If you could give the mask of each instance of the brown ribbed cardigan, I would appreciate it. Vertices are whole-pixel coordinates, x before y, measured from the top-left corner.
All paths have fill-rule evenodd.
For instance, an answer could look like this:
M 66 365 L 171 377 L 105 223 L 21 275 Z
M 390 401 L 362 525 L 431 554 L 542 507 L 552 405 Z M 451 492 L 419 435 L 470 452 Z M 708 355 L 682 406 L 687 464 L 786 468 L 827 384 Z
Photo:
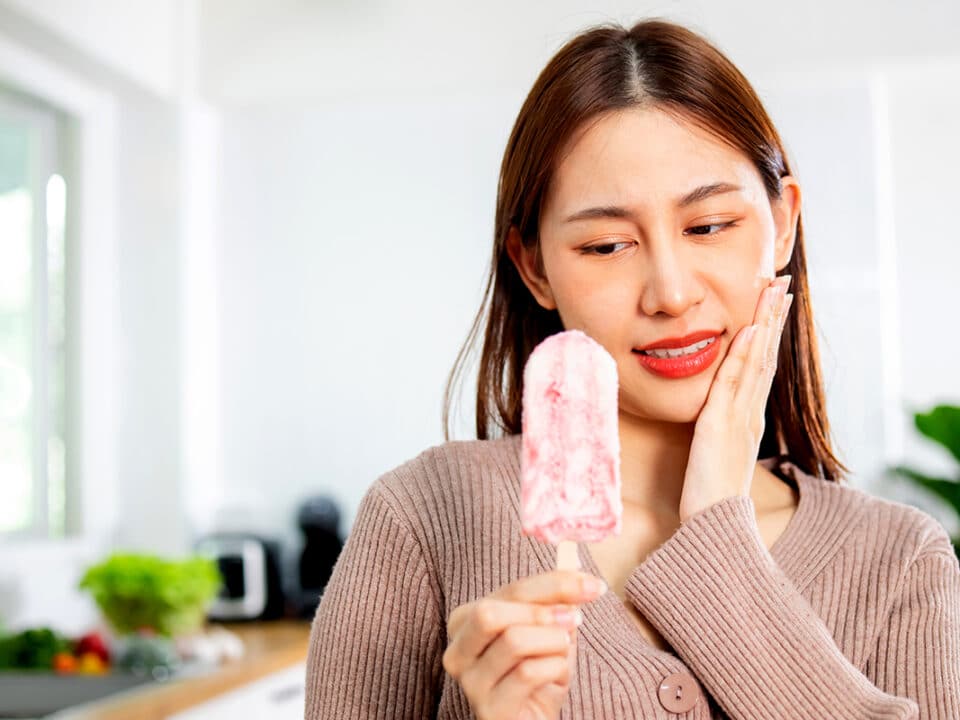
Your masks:
M 761 463 L 800 490 L 799 506 L 787 527 L 768 552 L 759 535 L 751 497 L 729 497 L 692 516 L 631 572 L 625 594 L 671 646 L 669 653 L 647 643 L 619 598 L 611 591 L 583 608 L 576 673 L 561 718 L 785 720 L 960 719 L 960 566 L 943 525 L 918 509 L 809 475 L 788 461 L 766 458 Z M 432 448 L 379 478 L 366 493 L 314 619 L 307 663 L 305 718 L 309 720 L 379 718 L 475 718 L 458 683 L 442 669 L 447 616 L 460 604 L 483 597 L 504 584 L 555 568 L 556 548 L 521 534 L 519 435 L 493 440 L 451 442 Z M 698 699 L 685 713 L 671 713 L 661 699 L 660 682 L 679 672 Z M 600 575 L 586 546 L 578 545 L 584 569 Z

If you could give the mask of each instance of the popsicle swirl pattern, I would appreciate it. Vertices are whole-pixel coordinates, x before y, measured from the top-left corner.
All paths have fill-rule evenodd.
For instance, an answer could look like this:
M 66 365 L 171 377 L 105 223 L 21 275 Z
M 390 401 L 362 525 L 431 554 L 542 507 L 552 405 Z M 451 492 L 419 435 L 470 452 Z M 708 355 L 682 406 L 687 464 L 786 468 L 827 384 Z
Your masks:
M 522 503 L 522 524 L 524 532 L 544 542 L 556 544 L 563 540 L 579 542 L 597 542 L 610 535 L 620 533 L 622 512 L 618 418 L 618 379 L 616 361 L 601 345 L 580 330 L 569 330 L 548 337 L 533 350 L 525 365 L 523 394 Z

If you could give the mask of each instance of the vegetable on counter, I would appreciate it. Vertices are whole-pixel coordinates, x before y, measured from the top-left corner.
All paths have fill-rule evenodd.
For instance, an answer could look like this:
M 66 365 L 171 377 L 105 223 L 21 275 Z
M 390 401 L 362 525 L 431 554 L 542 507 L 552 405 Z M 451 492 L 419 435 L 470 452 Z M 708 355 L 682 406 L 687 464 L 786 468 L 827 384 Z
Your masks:
M 157 556 L 144 554 L 117 553 L 87 570 L 78 587 L 89 591 L 108 622 L 119 634 L 129 634 L 148 628 L 165 637 L 170 637 L 195 630 L 203 624 L 207 607 L 221 587 L 222 578 L 215 562 L 209 558 L 196 556 L 179 561 L 167 560 Z
M 110 653 L 100 633 L 91 632 L 74 641 L 46 627 L 23 630 L 16 634 L 0 638 L 0 670 L 29 670 L 52 671 L 62 674 L 100 674 L 108 671 L 110 666 Z
M 71 643 L 67 638 L 46 627 L 23 630 L 15 634 L 0 638 L 0 669 L 22 669 L 51 670 L 54 665 L 54 657 L 61 653 L 70 653 Z
M 79 657 L 87 654 L 91 654 L 95 656 L 105 665 L 110 662 L 110 653 L 104 640 L 98 632 L 90 632 L 78 639 L 74 649 L 74 654 Z
M 76 672 L 78 663 L 76 657 L 70 653 L 66 652 L 58 652 L 53 658 L 53 670 L 59 674 L 71 674 Z

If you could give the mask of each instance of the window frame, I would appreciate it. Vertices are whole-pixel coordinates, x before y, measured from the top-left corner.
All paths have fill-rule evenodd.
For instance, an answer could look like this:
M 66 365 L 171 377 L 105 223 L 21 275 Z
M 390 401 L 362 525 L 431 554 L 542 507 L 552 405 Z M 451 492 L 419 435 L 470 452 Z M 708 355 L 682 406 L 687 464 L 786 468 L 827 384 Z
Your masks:
M 32 142 L 36 142 L 36 151 L 29 154 L 28 184 L 33 203 L 31 209 L 35 220 L 31 225 L 31 313 L 32 317 L 31 356 L 31 479 L 31 521 L 25 528 L 0 533 L 2 539 L 51 538 L 50 517 L 49 437 L 51 425 L 51 411 L 49 399 L 50 372 L 48 335 L 49 323 L 49 288 L 47 198 L 47 185 L 54 174 L 65 175 L 61 164 L 62 120 L 54 109 L 42 107 L 41 103 L 18 95 L 16 91 L 0 86 L 0 117 L 28 126 Z M 65 485 L 71 483 L 72 477 L 64 477 Z M 70 438 L 64 437 L 65 446 L 71 445 Z M 70 294 L 70 284 L 66 282 L 68 299 Z
M 64 420 L 64 435 L 72 440 L 72 451 L 67 454 L 65 475 L 73 479 L 66 484 L 66 537 L 32 537 L 0 544 L 0 564 L 29 567 L 46 564 L 56 557 L 82 557 L 106 547 L 117 534 L 120 521 L 117 468 L 117 401 L 118 339 L 116 213 L 117 205 L 118 101 L 112 92 L 61 66 L 0 32 L 0 82 L 14 91 L 35 98 L 65 114 L 70 151 L 63 161 L 73 188 L 66 219 L 66 282 L 73 285 L 75 303 L 67 308 L 65 321 L 72 331 L 66 352 L 74 360 L 65 367 L 67 387 L 71 387 L 72 403 Z

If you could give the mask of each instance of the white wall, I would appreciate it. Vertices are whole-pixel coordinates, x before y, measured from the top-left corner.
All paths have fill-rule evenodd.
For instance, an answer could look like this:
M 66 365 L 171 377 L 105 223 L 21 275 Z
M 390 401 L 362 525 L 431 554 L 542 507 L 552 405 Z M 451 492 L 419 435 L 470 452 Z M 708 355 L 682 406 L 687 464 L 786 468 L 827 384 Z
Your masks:
M 958 53 L 955 28 L 960 27 L 960 3 L 928 0 L 905 3 L 894 0 L 853 0 L 771 4 L 750 0 L 605 0 L 595 3 L 578 0 L 525 1 L 499 0 L 470 4 L 430 0 L 346 0 L 306 3 L 299 0 L 203 0 L 201 7 L 203 91 L 213 101 L 245 104 L 284 100 L 382 96 L 472 94 L 528 88 L 545 62 L 568 37 L 585 26 L 610 20 L 626 22 L 650 15 L 660 15 L 688 23 L 713 39 L 751 74 L 777 68 L 820 66 L 826 74 L 842 65 L 915 57 L 935 57 Z
M 22 18 L 74 45 L 95 60 L 124 74 L 141 87 L 159 96 L 171 96 L 179 89 L 181 73 L 180 57 L 183 14 L 189 11 L 190 0 L 21 0 L 3 0 L 3 4 Z
M 297 498 L 326 487 L 336 490 L 351 513 L 374 477 L 442 438 L 440 415 L 443 384 L 478 304 L 492 236 L 492 212 L 500 154 L 518 97 L 479 96 L 456 101 L 360 102 L 292 109 L 268 107 L 230 112 L 225 119 L 221 242 L 224 472 L 229 488 L 262 502 L 276 524 L 288 523 Z

